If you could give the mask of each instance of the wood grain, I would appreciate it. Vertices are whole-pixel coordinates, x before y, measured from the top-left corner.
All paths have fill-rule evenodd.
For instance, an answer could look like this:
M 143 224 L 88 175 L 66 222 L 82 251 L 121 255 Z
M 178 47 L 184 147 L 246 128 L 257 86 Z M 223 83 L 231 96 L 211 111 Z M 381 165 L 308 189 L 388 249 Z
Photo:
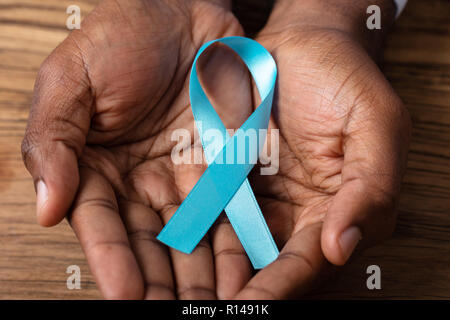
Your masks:
M 400 212 L 397 229 L 392 239 L 365 252 L 346 266 L 323 286 L 310 294 L 308 298 L 384 298 L 388 299 L 409 298 L 450 298 L 450 2 L 445 0 L 411 0 L 404 13 L 387 39 L 383 67 L 384 72 L 409 109 L 414 124 L 412 144 L 400 202 Z M 37 0 L 1 0 L 0 5 L 0 299 L 93 299 L 101 297 L 90 273 L 78 242 L 66 222 L 51 229 L 40 228 L 35 222 L 35 195 L 31 179 L 22 165 L 20 147 L 28 115 L 36 73 L 41 63 L 54 47 L 69 33 L 65 26 L 67 5 L 79 5 L 84 16 L 92 9 L 97 1 Z M 263 8 L 255 7 L 256 1 L 248 1 L 248 5 L 236 5 L 239 16 L 248 18 L 245 26 L 249 33 L 254 33 L 263 23 L 270 6 L 265 4 Z M 380 265 L 382 272 L 382 289 L 371 291 L 366 288 L 366 267 L 373 264 Z M 68 290 L 66 286 L 66 267 L 74 264 L 80 266 L 82 277 L 82 290 Z

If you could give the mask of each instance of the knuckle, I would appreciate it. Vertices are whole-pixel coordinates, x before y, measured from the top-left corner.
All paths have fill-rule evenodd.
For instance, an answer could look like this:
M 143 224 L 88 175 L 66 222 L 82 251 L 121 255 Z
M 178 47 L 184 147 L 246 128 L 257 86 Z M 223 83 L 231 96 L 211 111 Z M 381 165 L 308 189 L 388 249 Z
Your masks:
M 198 243 L 197 247 L 199 248 L 208 249 L 206 250 L 211 250 L 211 246 L 209 242 L 209 238 L 206 236 Z
M 107 198 L 89 198 L 87 199 L 78 199 L 74 205 L 74 211 L 83 207 L 93 208 L 100 209 L 104 210 L 108 212 L 118 212 L 118 207 L 116 203 L 116 202 L 111 199 Z
M 219 251 L 214 254 L 216 260 L 217 258 L 228 256 L 241 256 L 246 257 L 246 256 L 245 252 L 241 249 L 230 248 L 226 248 Z
M 215 291 L 211 288 L 204 286 L 189 286 L 187 287 L 182 287 L 178 289 L 177 290 L 177 294 L 180 299 L 186 298 L 193 299 L 206 296 L 215 296 Z
M 313 273 L 316 268 L 315 269 L 315 264 L 304 254 L 300 252 L 289 251 L 285 251 L 280 253 L 277 259 L 278 261 L 285 260 L 295 261 L 298 265 L 302 266 L 302 268 L 308 270 L 308 272 Z

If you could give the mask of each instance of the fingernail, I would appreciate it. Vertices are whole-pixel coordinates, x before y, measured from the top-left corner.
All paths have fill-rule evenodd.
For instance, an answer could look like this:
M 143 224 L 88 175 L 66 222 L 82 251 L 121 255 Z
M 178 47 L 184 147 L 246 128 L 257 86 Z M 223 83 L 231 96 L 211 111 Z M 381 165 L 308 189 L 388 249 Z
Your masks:
M 41 209 L 46 205 L 48 198 L 48 190 L 46 184 L 41 180 L 40 179 L 36 185 L 37 199 L 37 215 L 39 216 L 41 212 Z
M 339 244 L 343 253 L 345 257 L 346 262 L 347 261 L 349 257 L 350 257 L 358 243 L 362 238 L 362 234 L 359 228 L 355 226 L 352 226 L 346 230 L 342 233 L 339 239 Z

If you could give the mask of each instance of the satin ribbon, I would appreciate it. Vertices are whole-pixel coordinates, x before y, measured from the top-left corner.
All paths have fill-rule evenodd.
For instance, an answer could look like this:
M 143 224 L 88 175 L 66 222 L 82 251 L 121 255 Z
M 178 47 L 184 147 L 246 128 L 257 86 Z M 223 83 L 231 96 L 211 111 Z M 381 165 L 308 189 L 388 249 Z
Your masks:
M 158 236 L 157 239 L 169 246 L 185 253 L 191 253 L 224 209 L 254 268 L 259 269 L 274 261 L 279 253 L 250 186 L 247 176 L 253 167 L 264 145 L 266 135 L 257 135 L 256 143 L 249 142 L 246 133 L 250 129 L 258 133 L 262 130 L 267 130 L 270 116 L 277 71 L 275 62 L 269 52 L 261 45 L 255 41 L 244 37 L 227 37 L 205 43 L 199 50 L 195 58 L 191 69 L 189 90 L 191 107 L 208 164 L 208 167 L 197 183 Z M 226 129 L 202 88 L 197 75 L 196 66 L 197 61 L 207 47 L 217 42 L 225 44 L 237 53 L 251 72 L 261 97 L 261 103 L 231 138 Z M 219 130 L 226 143 L 218 139 L 208 140 L 206 133 L 210 129 Z M 246 142 L 249 148 L 240 148 L 236 150 L 236 146 L 246 146 Z M 230 164 L 230 158 L 235 159 Z M 246 159 L 238 162 L 236 159 Z

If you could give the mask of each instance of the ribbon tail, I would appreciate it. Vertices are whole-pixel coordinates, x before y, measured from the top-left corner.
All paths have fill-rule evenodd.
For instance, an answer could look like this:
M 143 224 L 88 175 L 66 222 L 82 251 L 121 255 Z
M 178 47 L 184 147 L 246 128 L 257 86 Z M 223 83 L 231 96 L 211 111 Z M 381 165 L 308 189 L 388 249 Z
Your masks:
M 227 215 L 236 233 L 254 268 L 259 269 L 263 268 L 275 260 L 278 256 L 279 252 L 257 202 L 252 191 L 248 180 L 246 179 L 229 203 L 225 209 Z

